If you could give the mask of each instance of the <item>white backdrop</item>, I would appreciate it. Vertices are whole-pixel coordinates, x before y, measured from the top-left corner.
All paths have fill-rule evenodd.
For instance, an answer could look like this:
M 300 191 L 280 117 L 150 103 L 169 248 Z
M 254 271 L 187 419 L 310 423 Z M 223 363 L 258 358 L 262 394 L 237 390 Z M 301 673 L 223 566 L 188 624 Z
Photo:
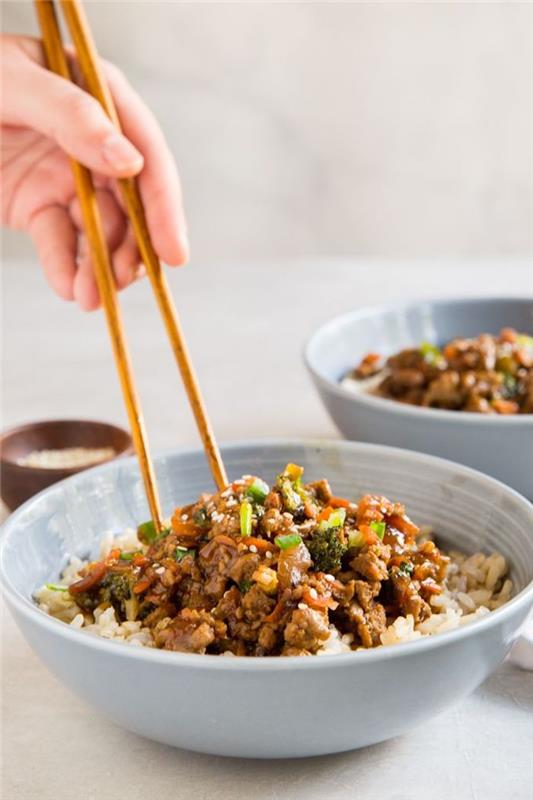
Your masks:
M 262 3 L 88 2 L 88 10 L 101 52 L 121 66 L 155 111 L 178 159 L 184 185 L 195 259 L 314 254 L 377 254 L 391 256 L 443 254 L 527 254 L 533 251 L 533 11 L 532 3 L 400 3 Z M 3 29 L 12 32 L 35 32 L 32 7 L 25 2 L 2 2 Z M 4 237 L 5 255 L 28 253 L 18 236 Z

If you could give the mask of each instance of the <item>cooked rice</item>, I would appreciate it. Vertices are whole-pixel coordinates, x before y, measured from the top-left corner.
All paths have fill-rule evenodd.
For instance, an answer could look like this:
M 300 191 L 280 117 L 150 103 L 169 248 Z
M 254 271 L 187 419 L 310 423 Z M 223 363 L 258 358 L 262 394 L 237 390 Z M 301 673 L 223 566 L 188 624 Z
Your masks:
M 387 628 L 381 636 L 382 645 L 387 646 L 411 641 L 452 630 L 486 615 L 511 599 L 513 587 L 512 581 L 507 576 L 508 566 L 504 557 L 496 552 L 488 556 L 479 552 L 469 556 L 457 551 L 449 551 L 450 561 L 443 593 L 432 597 L 430 603 L 435 611 L 429 618 L 415 625 L 413 615 L 399 616 Z M 95 609 L 93 614 L 82 612 L 68 592 L 51 589 L 44 585 L 35 593 L 34 597 L 40 609 L 54 617 L 76 628 L 93 635 L 138 646 L 154 647 L 152 632 L 139 621 L 118 622 L 113 607 L 108 604 L 102 604 Z M 117 537 L 111 532 L 104 536 L 100 545 L 100 558 L 105 558 L 113 546 L 126 550 L 147 550 L 139 541 L 135 530 L 129 530 Z M 331 635 L 316 655 L 324 655 L 351 652 L 352 634 L 341 635 L 335 627 L 331 625 Z M 59 581 L 53 585 L 66 587 L 80 577 L 79 572 L 88 562 L 73 556 L 63 572 Z M 423 535 L 428 538 L 430 531 L 424 528 Z M 226 651 L 222 656 L 229 656 L 234 654 Z

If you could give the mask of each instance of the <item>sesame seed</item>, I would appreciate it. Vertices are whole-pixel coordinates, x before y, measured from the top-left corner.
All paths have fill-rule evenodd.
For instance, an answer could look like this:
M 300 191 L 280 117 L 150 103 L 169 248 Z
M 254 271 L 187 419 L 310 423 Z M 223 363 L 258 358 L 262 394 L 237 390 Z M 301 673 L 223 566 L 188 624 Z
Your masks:
M 308 607 L 306 603 L 301 602 L 299 603 L 298 604 L 298 608 L 301 610 L 306 610 Z
M 317 599 L 318 597 L 317 591 L 312 587 L 309 590 L 309 594 L 313 599 Z
M 333 582 L 335 581 L 335 577 L 333 575 L 329 574 L 325 574 L 324 578 L 329 582 Z
M 287 519 L 291 520 L 291 522 L 293 518 L 292 515 L 288 512 L 283 512 L 282 516 Z
M 186 514 L 182 514 L 180 518 L 182 522 L 183 521 L 187 521 L 188 519 L 188 515 Z
M 239 480 L 234 481 L 234 484 L 238 485 L 242 485 L 246 482 L 242 479 L 237 479 Z
M 235 499 L 231 498 L 231 499 L 227 501 L 226 506 L 227 508 L 231 508 L 237 505 L 237 501 Z
M 231 490 L 232 489 L 228 488 L 221 493 L 221 497 L 227 497 L 231 494 Z
M 272 557 L 272 552 L 267 550 L 265 554 L 267 559 L 271 559 Z
M 249 546 L 249 548 L 250 552 L 257 553 L 257 547 L 253 544 Z
M 165 571 L 165 567 L 161 566 L 154 570 L 159 575 L 163 575 Z

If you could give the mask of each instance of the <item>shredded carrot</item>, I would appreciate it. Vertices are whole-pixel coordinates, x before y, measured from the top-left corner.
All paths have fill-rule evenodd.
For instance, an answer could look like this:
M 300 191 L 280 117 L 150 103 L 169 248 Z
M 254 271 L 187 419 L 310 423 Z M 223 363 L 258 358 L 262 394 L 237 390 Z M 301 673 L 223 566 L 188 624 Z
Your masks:
M 336 497 L 331 497 L 329 501 L 330 506 L 334 508 L 349 508 L 352 504 L 350 501 L 344 498 Z
M 308 588 L 305 588 L 301 599 L 310 607 L 316 610 L 323 610 L 327 608 L 334 610 L 338 607 L 338 603 L 330 597 L 318 596 L 316 598 L 312 596 Z
M 117 560 L 119 557 L 121 552 L 119 548 L 113 548 L 109 553 L 107 557 L 108 560 Z
M 504 415 L 515 414 L 519 413 L 519 406 L 516 402 L 502 399 L 492 401 L 491 405 L 497 413 Z
M 318 516 L 316 520 L 321 521 L 327 520 L 334 509 L 332 506 L 326 506 Z
M 144 579 L 136 583 L 133 587 L 133 591 L 135 594 L 139 594 L 143 592 L 149 588 L 152 582 L 148 579 Z
M 278 601 L 272 612 L 267 616 L 264 619 L 265 622 L 272 623 L 278 622 L 282 615 L 285 609 L 285 605 L 284 601 Z
M 248 546 L 253 545 L 261 552 L 271 551 L 275 548 L 273 544 L 265 540 L 255 537 L 244 537 L 240 540 Z
M 134 566 L 143 567 L 149 564 L 150 563 L 150 559 L 145 556 L 145 555 L 137 553 L 133 557 L 132 561 Z
M 379 538 L 369 525 L 361 524 L 358 529 L 362 533 L 366 546 L 375 544 L 379 541 Z

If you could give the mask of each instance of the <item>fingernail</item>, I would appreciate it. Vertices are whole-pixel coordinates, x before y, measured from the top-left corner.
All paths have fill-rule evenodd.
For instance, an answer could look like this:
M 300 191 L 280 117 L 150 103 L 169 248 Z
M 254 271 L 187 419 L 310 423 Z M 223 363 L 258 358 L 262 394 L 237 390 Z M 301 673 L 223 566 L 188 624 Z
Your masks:
M 143 163 L 143 157 L 135 147 L 123 136 L 118 133 L 113 133 L 104 141 L 103 148 L 103 154 L 104 158 L 112 168 L 120 171 L 137 170 L 141 168 Z

